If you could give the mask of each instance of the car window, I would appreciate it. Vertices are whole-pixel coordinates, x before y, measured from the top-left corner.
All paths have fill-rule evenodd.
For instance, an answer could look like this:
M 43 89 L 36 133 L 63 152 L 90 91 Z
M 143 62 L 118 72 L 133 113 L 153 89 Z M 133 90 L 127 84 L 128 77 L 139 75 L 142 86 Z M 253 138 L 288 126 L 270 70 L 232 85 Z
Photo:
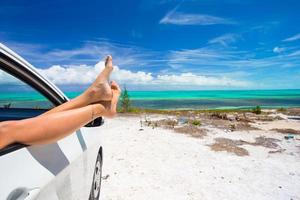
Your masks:
M 40 94 L 40 93 L 30 86 L 11 75 L 4 71 L 0 69 L 0 108 L 21 108 L 44 109 L 49 109 L 53 107 L 55 106 L 47 99 L 47 98 Z

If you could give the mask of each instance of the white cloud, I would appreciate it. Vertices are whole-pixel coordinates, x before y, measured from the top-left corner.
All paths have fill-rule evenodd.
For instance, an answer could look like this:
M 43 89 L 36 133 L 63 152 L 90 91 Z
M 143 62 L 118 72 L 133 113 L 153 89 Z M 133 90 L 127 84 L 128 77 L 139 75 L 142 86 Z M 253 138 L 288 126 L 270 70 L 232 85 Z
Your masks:
M 212 44 L 220 44 L 224 46 L 228 46 L 231 43 L 237 42 L 236 41 L 239 36 L 236 34 L 228 33 L 230 34 L 226 34 L 212 39 L 207 43 Z
M 206 25 L 225 24 L 234 24 L 237 23 L 233 21 L 228 19 L 223 18 L 210 15 L 200 14 L 189 14 L 178 12 L 177 12 L 174 10 L 173 10 L 169 12 L 160 20 L 159 24 L 166 24 L 185 25 Z
M 44 56 L 48 60 L 62 61 L 70 63 L 94 63 L 98 61 L 108 55 L 119 55 L 114 58 L 115 63 L 122 65 L 127 65 L 134 64 L 141 59 L 145 55 L 136 52 L 141 52 L 140 48 L 133 46 L 129 46 L 111 42 L 104 40 L 100 40 L 98 41 L 88 41 L 84 43 L 81 47 L 73 49 L 59 49 L 50 51 Z
M 112 79 L 113 79 L 121 83 L 122 84 L 127 84 L 125 83 L 132 84 L 151 84 L 154 78 L 151 73 L 147 73 L 142 71 L 134 72 L 129 71 L 131 70 L 124 70 L 120 69 L 116 66 L 112 75 Z
M 18 84 L 22 84 L 23 83 L 11 75 L 1 70 L 0 71 L 0 84 L 14 84 L 14 85 Z
M 238 70 L 242 70 L 251 71 L 255 69 L 274 69 L 285 68 L 287 64 L 291 67 L 299 67 L 300 65 L 299 55 L 300 50 L 298 50 L 288 54 L 282 54 L 271 56 L 259 57 L 254 53 L 250 51 L 239 51 L 234 48 L 214 46 L 210 47 L 206 47 L 195 49 L 184 49 L 176 51 L 171 51 L 167 57 L 168 65 L 172 67 L 173 70 L 182 71 L 186 71 L 188 68 L 188 72 L 198 73 L 213 74 L 223 74 L 227 72 L 233 72 Z M 285 47 L 285 51 L 289 50 Z
M 135 85 L 137 89 L 147 88 L 151 89 L 160 88 L 169 89 L 169 87 L 175 88 L 180 85 L 182 89 L 188 89 L 199 88 L 198 86 L 234 88 L 235 87 L 247 87 L 252 84 L 251 80 L 255 81 L 262 71 L 274 69 L 280 73 L 279 69 L 288 68 L 295 68 L 300 66 L 300 62 L 299 58 L 300 52 L 299 48 L 279 47 L 275 47 L 273 52 L 280 52 L 284 48 L 284 54 L 260 57 L 260 53 L 265 52 L 266 49 L 254 51 L 241 51 L 234 47 L 227 45 L 239 36 L 227 34 L 213 39 L 208 44 L 201 48 L 191 49 L 172 50 L 157 52 L 133 46 L 106 42 L 90 41 L 85 43 L 77 48 L 68 50 L 61 49 L 51 50 L 44 53 L 40 49 L 45 47 L 18 45 L 21 47 L 32 49 L 32 54 L 34 58 L 39 59 L 45 64 L 38 70 L 56 84 L 90 84 L 103 67 L 103 62 L 93 65 L 107 54 L 111 53 L 114 57 L 114 63 L 123 68 L 115 67 L 112 78 L 122 84 L 131 85 Z M 249 72 L 251 75 L 244 76 L 236 75 L 232 76 L 236 71 Z M 50 64 L 44 63 L 45 58 Z M 209 45 L 211 44 L 222 44 L 220 45 Z M 257 87 L 257 83 L 252 87 Z M 31 62 L 32 58 L 27 60 Z M 53 66 L 47 68 L 44 66 Z M 2 77 L 2 82 L 5 81 Z M 61 65 L 54 65 L 58 63 Z
M 94 66 L 81 65 L 77 66 L 76 65 L 66 66 L 54 65 L 48 68 L 44 69 L 38 69 L 39 72 L 46 77 L 55 84 L 63 85 L 68 84 L 88 84 L 92 83 L 100 72 L 104 67 L 104 62 L 100 61 Z M 142 71 L 134 72 L 127 70 L 121 69 L 120 70 L 118 66 L 114 66 L 114 71 L 112 77 L 112 79 L 122 83 L 137 84 L 146 84 L 152 81 L 153 77 L 152 77 L 151 73 L 147 73 Z
M 289 54 L 288 56 L 293 57 L 295 57 L 296 55 L 296 57 L 299 56 L 300 56 L 300 50 L 296 50 L 298 51 L 295 51 Z
M 277 46 L 273 48 L 273 52 L 276 53 L 280 53 L 286 50 L 284 49 L 286 48 L 281 47 L 277 47 Z
M 99 72 L 96 67 L 92 67 L 84 65 L 74 66 L 65 66 L 65 67 L 58 65 L 54 65 L 49 68 L 42 69 L 38 69 L 39 72 L 46 77 L 55 84 L 79 84 L 77 83 L 83 84 L 87 84 L 91 83 Z
M 80 46 L 76 48 L 68 49 L 50 49 L 45 46 L 33 44 L 20 43 L 12 42 L 5 43 L 7 46 L 23 57 L 31 63 L 37 66 L 45 67 L 50 65 L 61 64 L 69 64 L 77 65 L 86 64 L 91 65 L 97 62 L 101 59 L 110 54 L 114 57 L 114 63 L 124 66 L 134 66 L 138 67 L 147 65 L 151 62 L 153 66 L 153 57 L 159 58 L 160 54 L 156 52 L 148 50 L 132 45 L 126 45 L 109 41 L 105 39 L 99 39 L 95 41 L 86 41 Z
M 119 67 L 115 66 L 111 79 L 116 81 L 122 85 L 132 85 L 136 87 L 151 86 L 161 86 L 165 88 L 171 87 L 169 89 L 179 86 L 190 86 L 196 88 L 199 86 L 205 86 L 228 87 L 246 87 L 250 85 L 250 82 L 237 80 L 223 76 L 222 77 L 210 76 L 198 75 L 191 73 L 169 74 L 159 74 L 155 76 L 149 73 L 142 71 L 133 72 L 129 70 L 120 69 Z M 90 84 L 104 67 L 104 62 L 100 61 L 94 66 L 88 66 L 84 65 L 76 66 L 67 66 L 63 67 L 58 65 L 55 65 L 49 68 L 45 69 L 39 69 L 37 70 L 55 84 L 61 85 L 72 84 Z
M 223 76 L 224 77 L 212 77 L 208 76 L 196 75 L 192 73 L 182 73 L 178 75 L 158 75 L 155 81 L 155 82 L 159 84 L 174 85 L 178 85 L 185 86 L 185 85 L 189 86 L 193 85 L 194 86 L 220 86 L 227 87 L 225 86 L 232 87 L 246 87 L 250 85 L 250 82 L 244 81 L 240 81 L 228 78 Z
M 288 42 L 295 41 L 300 39 L 300 33 L 299 33 L 295 35 L 290 37 L 283 40 L 284 42 Z

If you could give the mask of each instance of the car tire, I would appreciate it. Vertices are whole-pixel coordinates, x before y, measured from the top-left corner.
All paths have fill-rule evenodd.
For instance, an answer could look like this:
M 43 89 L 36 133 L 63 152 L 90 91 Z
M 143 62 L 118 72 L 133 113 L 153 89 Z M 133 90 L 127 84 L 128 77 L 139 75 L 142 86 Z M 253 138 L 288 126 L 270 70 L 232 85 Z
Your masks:
M 102 151 L 101 147 L 98 153 L 96 162 L 94 170 L 93 180 L 91 189 L 90 194 L 89 200 L 99 200 L 100 194 L 101 185 L 102 171 L 102 166 L 103 162 L 102 157 Z

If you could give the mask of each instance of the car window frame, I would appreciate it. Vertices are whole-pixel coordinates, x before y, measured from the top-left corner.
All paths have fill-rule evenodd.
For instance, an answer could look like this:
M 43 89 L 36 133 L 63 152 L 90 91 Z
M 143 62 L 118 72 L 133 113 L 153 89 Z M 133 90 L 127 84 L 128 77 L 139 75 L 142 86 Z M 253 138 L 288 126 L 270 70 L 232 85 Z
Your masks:
M 0 69 L 9 74 L 23 83 L 29 86 L 33 89 L 38 92 L 52 103 L 54 107 L 60 105 L 68 100 L 68 98 L 60 94 L 54 89 L 57 89 L 50 86 L 53 86 L 46 81 L 36 72 L 31 70 L 27 67 L 23 65 L 25 64 L 19 61 L 13 53 L 5 51 L 0 45 Z M 28 146 L 28 145 L 24 144 L 14 143 L 0 150 L 0 156 L 2 156 L 12 152 Z
M 30 70 L 14 60 L 1 52 L 0 53 L 0 68 L 5 72 L 13 76 L 17 79 L 26 84 L 30 86 L 37 91 L 42 95 L 45 97 L 56 106 L 60 105 L 65 102 L 69 100 L 68 99 L 67 97 L 62 95 L 58 95 L 58 91 L 51 87 L 49 83 L 44 80 L 40 77 L 36 76 L 39 74 L 36 72 L 30 71 Z
M 28 63 L 22 58 L 6 47 L 0 43 L 0 69 L 16 78 L 27 85 L 28 85 L 38 92 L 51 102 L 55 107 L 60 105 L 68 101 L 69 99 L 54 85 L 42 76 L 35 70 L 33 66 Z M 3 149 L 0 149 L 0 156 L 2 156 L 12 152 L 28 146 L 29 145 L 15 143 Z M 101 126 L 104 122 L 102 116 L 96 119 L 85 125 L 85 127 L 90 127 Z

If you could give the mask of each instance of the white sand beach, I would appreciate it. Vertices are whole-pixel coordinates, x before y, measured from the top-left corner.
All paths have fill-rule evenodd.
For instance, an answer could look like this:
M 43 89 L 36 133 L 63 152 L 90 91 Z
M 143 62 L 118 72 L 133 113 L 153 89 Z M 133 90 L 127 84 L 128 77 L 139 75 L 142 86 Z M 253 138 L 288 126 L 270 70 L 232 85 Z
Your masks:
M 104 144 L 104 160 L 101 199 L 112 200 L 123 200 L 136 199 L 140 200 L 153 199 L 188 200 L 236 199 L 279 200 L 300 200 L 300 135 L 293 135 L 293 138 L 285 139 L 287 135 L 270 130 L 277 124 L 281 128 L 293 128 L 300 131 L 300 121 L 287 119 L 267 122 L 258 122 L 253 125 L 260 126 L 262 130 L 237 130 L 232 132 L 206 124 L 200 126 L 206 130 L 206 136 L 200 137 L 192 137 L 186 134 L 177 133 L 173 130 L 159 127 L 141 126 L 140 121 L 144 116 L 120 116 L 115 119 L 106 120 L 101 133 Z M 154 120 L 168 118 L 168 116 L 151 114 L 147 118 Z M 216 143 L 215 138 L 221 138 L 214 151 L 209 145 Z M 229 142 L 226 147 L 227 151 L 222 150 L 222 141 Z

